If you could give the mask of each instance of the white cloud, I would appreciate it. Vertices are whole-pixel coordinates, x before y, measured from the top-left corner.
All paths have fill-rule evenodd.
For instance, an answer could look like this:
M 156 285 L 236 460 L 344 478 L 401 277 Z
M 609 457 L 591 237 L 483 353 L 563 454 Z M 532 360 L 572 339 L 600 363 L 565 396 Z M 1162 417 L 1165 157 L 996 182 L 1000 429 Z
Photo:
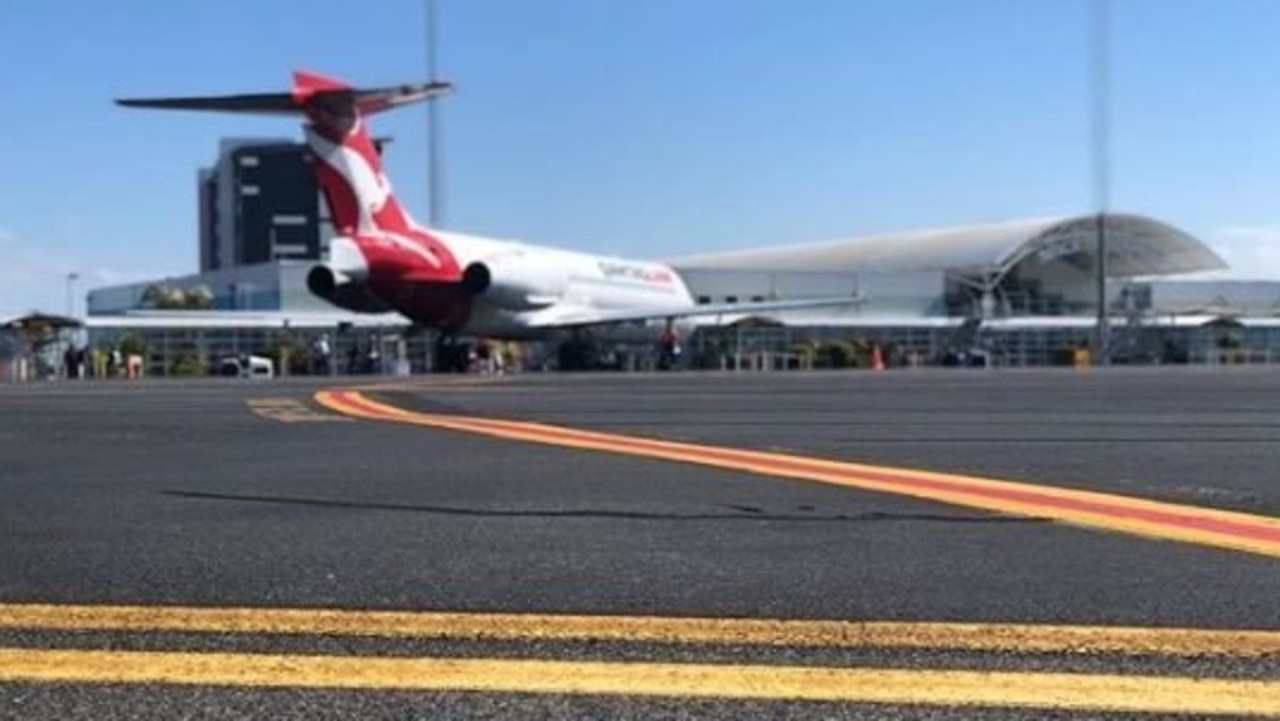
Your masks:
M 1202 275 L 1207 278 L 1280 279 L 1280 223 L 1250 226 L 1236 226 L 1219 229 L 1205 240 L 1227 263 L 1230 269 Z
M 0 227 L 0 317 L 25 313 L 34 310 L 59 313 L 67 312 L 68 274 L 75 273 L 79 275 L 72 286 L 76 313 L 84 313 L 84 295 L 90 288 L 166 276 L 172 273 L 135 270 L 124 271 L 100 266 L 90 259 L 73 257 L 63 252 L 36 247 L 32 244 L 23 242 L 12 233 Z

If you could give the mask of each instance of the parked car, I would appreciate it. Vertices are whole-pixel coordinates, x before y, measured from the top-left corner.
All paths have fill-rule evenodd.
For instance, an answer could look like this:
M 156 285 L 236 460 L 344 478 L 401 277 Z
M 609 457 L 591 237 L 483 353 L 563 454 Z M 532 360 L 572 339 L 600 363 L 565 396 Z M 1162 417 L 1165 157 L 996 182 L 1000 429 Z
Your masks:
M 274 364 L 272 360 L 265 357 L 248 355 L 226 357 L 220 362 L 219 375 L 226 377 L 235 377 L 261 379 L 269 379 L 274 377 Z

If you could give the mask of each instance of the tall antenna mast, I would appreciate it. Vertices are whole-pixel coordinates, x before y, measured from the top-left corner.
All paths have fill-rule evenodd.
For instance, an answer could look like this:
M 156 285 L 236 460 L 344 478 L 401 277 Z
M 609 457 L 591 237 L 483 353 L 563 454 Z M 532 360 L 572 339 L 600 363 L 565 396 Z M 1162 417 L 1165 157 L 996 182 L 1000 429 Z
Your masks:
M 428 211 L 429 225 L 433 228 L 440 228 L 444 219 L 443 204 L 443 193 L 441 167 L 442 163 L 440 135 L 440 122 L 438 99 L 432 98 L 427 103 L 428 143 Z M 433 83 L 438 81 L 438 60 L 437 56 L 438 34 L 438 18 L 436 0 L 425 0 L 426 44 L 428 81 Z
M 1092 61 L 1093 121 L 1092 125 L 1094 190 L 1096 210 L 1096 294 L 1097 312 L 1094 345 L 1094 364 L 1108 365 L 1110 330 L 1107 281 L 1108 267 L 1107 227 L 1106 220 L 1109 209 L 1111 188 L 1110 165 L 1111 103 L 1112 21 L 1110 0 L 1093 0 L 1092 7 L 1093 34 Z

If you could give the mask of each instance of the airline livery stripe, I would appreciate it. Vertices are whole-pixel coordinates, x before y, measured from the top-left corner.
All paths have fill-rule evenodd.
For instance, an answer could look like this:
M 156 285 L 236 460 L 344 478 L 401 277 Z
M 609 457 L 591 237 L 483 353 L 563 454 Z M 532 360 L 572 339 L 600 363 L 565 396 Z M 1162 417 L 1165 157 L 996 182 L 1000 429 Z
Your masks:
M 1073 524 L 1280 557 L 1280 519 L 1096 492 L 931 472 L 917 471 L 769 453 L 641 438 L 525 422 L 418 413 L 379 403 L 353 391 L 325 391 L 316 395 L 317 401 L 333 410 L 366 419 L 391 421 L 475 433 L 506 439 L 656 458 L 887 492 L 1010 514 L 1049 519 Z

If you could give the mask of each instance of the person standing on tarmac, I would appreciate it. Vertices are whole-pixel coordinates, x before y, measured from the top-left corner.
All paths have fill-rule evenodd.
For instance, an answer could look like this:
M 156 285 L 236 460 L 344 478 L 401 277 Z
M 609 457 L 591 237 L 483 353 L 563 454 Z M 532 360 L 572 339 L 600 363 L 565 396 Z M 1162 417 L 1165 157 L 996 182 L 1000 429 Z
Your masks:
M 318 375 L 328 375 L 332 374 L 332 351 L 328 334 L 321 334 L 315 344 L 315 373 Z
M 671 370 L 676 366 L 680 353 L 679 335 L 675 330 L 671 321 L 668 322 L 660 338 L 660 349 L 658 365 L 659 370 Z

